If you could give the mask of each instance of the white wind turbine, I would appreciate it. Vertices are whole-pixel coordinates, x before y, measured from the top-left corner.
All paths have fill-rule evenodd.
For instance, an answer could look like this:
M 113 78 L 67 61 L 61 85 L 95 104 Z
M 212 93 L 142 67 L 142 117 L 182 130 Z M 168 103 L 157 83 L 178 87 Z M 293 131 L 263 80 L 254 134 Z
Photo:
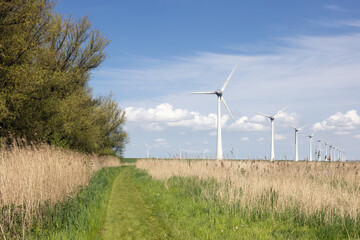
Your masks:
M 312 142 L 313 140 L 312 139 L 316 131 L 316 129 L 312 134 L 307 136 L 308 138 L 309 136 L 309 161 L 312 161 Z
M 150 158 L 149 150 L 153 147 L 151 147 L 146 143 L 145 142 L 146 150 L 146 157 L 149 158 Z
M 336 147 L 337 155 L 337 161 L 340 161 L 340 148 Z
M 222 102 L 223 103 L 233 121 L 235 122 L 234 118 L 231 113 L 229 109 L 223 96 L 223 94 L 229 81 L 233 74 L 237 66 L 236 64 L 235 66 L 225 82 L 221 89 L 220 89 L 216 91 L 198 92 L 191 92 L 191 94 L 216 94 L 217 96 L 217 155 L 216 159 L 218 160 L 222 160 L 223 158 L 222 144 L 221 127 L 221 121 L 220 102 Z
M 326 162 L 329 158 L 327 148 L 328 143 L 324 142 L 323 142 L 325 146 L 325 155 L 324 159 Z
M 318 161 L 321 161 L 321 144 L 322 140 L 320 139 L 321 140 L 317 140 L 318 144 L 318 149 L 319 147 L 318 152 Z
M 270 119 L 271 121 L 271 152 L 270 161 L 274 161 L 275 160 L 274 145 L 275 132 L 274 125 L 274 121 L 281 113 L 282 112 L 288 107 L 286 105 L 286 107 L 279 111 L 273 116 L 267 115 L 259 112 L 255 112 L 258 114 L 266 117 Z
M 298 132 L 300 131 L 307 126 L 309 125 L 307 124 L 299 128 L 297 128 L 289 124 L 287 124 L 295 130 L 295 161 L 298 161 Z
M 331 143 L 329 147 L 329 157 L 330 161 L 334 161 L 333 158 L 334 158 L 332 148 L 333 150 L 333 144 Z

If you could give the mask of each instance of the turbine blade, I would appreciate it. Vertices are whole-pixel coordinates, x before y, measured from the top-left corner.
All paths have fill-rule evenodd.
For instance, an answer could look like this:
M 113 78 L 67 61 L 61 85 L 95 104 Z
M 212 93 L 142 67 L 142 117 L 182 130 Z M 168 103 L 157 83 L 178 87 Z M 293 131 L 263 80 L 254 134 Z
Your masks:
M 299 131 L 308 126 L 310 124 L 307 124 L 303 126 L 298 129 Z
M 214 91 L 209 91 L 205 92 L 190 92 L 190 94 L 216 94 L 216 92 Z
M 313 136 L 317 130 L 315 128 L 314 132 L 309 136 L 313 137 Z
M 296 130 L 297 128 L 292 125 L 288 123 L 289 126 Z
M 228 77 L 226 81 L 221 89 L 222 93 L 224 91 L 228 83 L 234 72 L 237 67 L 237 63 Z
M 283 110 L 278 111 L 274 117 L 275 118 L 279 116 L 277 115 L 279 115 L 289 106 L 287 106 L 282 109 Z
M 264 114 L 260 112 L 255 112 L 258 114 L 264 116 L 268 118 L 272 118 L 270 117 L 272 116 Z
M 235 120 L 233 116 L 230 111 L 230 110 L 227 105 L 225 100 L 222 96 L 221 99 L 221 100 L 226 108 L 233 121 L 235 122 Z

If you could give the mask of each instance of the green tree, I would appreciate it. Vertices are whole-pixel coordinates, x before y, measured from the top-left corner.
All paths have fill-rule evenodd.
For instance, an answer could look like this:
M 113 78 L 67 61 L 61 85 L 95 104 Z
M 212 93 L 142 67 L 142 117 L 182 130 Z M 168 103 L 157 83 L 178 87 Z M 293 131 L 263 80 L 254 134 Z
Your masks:
M 103 61 L 105 57 L 104 50 L 109 43 L 97 30 L 91 28 L 91 24 L 87 18 L 75 19 L 57 14 L 53 11 L 54 2 L 47 0 L 16 0 L 12 1 L 2 1 L 0 7 L 0 135 L 7 137 L 11 136 L 25 138 L 32 142 L 45 141 L 53 144 L 89 152 L 93 152 L 101 154 L 121 154 L 127 141 L 127 136 L 122 127 L 125 122 L 124 113 L 110 97 L 94 98 L 91 89 L 88 85 L 91 71 L 97 68 Z

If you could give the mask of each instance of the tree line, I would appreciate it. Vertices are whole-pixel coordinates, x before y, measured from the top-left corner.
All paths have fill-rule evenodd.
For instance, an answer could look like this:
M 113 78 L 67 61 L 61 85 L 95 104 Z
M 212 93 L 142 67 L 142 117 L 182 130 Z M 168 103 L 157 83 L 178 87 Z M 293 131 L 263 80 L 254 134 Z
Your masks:
M 23 138 L 30 142 L 45 142 L 55 145 L 87 152 L 91 152 L 103 155 L 114 154 L 121 155 L 127 141 L 127 135 L 123 129 L 125 121 L 125 114 L 111 96 L 94 97 L 89 82 L 91 72 L 101 64 L 105 57 L 104 49 L 110 43 L 99 31 L 91 27 L 89 20 L 85 17 L 78 19 L 58 14 L 54 9 L 55 2 L 51 0 L 0 0 L 0 136 L 8 140 L 16 138 Z

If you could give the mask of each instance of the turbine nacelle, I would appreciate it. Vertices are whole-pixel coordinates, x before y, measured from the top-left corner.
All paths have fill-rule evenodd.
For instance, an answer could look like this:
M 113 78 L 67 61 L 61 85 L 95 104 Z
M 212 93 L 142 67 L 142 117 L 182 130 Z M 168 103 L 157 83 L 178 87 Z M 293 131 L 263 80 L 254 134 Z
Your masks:
M 223 93 L 224 92 L 220 89 L 216 91 L 215 90 L 215 94 L 219 97 L 222 97 Z

